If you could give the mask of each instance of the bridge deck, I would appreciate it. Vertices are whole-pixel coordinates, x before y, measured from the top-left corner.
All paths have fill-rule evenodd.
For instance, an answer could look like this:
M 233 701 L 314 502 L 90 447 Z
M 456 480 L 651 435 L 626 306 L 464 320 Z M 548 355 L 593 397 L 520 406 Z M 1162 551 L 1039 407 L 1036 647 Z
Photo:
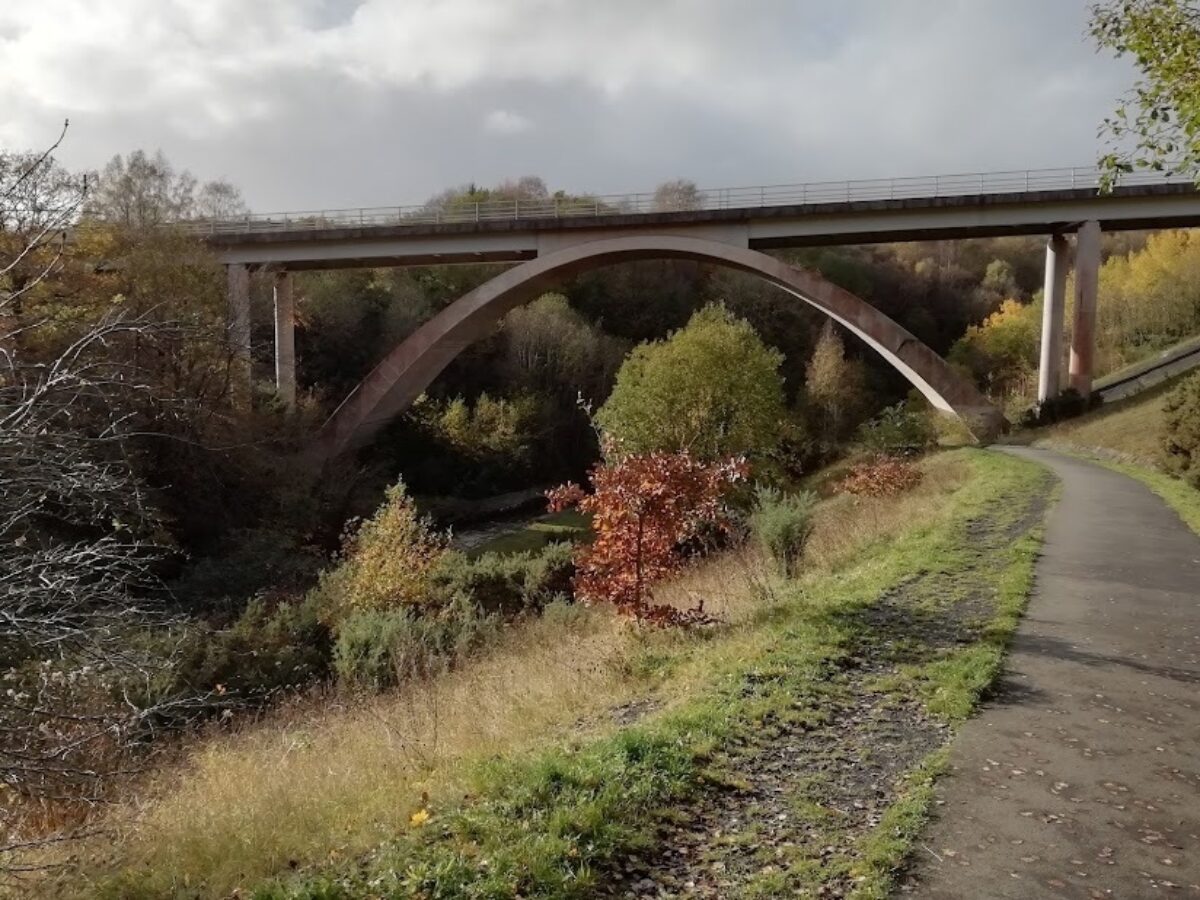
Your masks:
M 581 241 L 628 234 L 649 233 L 694 236 L 757 249 L 1051 233 L 1074 230 L 1082 221 L 1097 219 L 1105 231 L 1200 226 L 1200 194 L 1190 182 L 1126 184 L 1102 195 L 1095 187 L 765 205 L 648 212 L 613 211 L 601 205 L 595 214 L 527 215 L 446 221 L 383 220 L 376 216 L 356 224 L 346 218 L 305 221 L 254 219 L 240 232 L 224 222 L 206 237 L 226 263 L 275 264 L 295 269 L 478 262 L 516 262 Z

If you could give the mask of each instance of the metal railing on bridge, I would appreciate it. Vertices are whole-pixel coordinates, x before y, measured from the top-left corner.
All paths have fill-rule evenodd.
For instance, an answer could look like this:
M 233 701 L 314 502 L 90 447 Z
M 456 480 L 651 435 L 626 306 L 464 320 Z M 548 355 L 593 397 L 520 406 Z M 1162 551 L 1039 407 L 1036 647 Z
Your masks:
M 1095 166 L 1067 168 L 732 187 L 700 190 L 680 196 L 656 192 L 563 197 L 498 199 L 478 202 L 451 200 L 417 205 L 250 214 L 236 218 L 178 223 L 201 233 L 234 234 L 264 231 L 307 231 L 339 227 L 394 226 L 597 217 L 693 210 L 749 209 L 843 202 L 911 199 L 1071 189 L 1100 189 L 1101 177 Z M 1145 171 L 1122 176 L 1121 186 L 1191 182 L 1187 176 Z

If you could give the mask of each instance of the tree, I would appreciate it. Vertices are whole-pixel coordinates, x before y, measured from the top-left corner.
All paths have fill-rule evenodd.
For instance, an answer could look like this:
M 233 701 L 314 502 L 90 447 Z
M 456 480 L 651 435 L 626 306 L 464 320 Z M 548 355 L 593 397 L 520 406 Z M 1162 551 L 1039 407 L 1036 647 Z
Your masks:
M 838 443 L 854 423 L 853 418 L 862 406 L 865 381 L 865 374 L 861 363 L 847 358 L 843 341 L 830 321 L 823 330 L 807 366 L 805 385 L 807 399 L 821 418 L 828 442 Z
M 608 602 L 633 618 L 665 624 L 683 624 L 707 620 L 702 608 L 686 611 L 651 603 L 653 586 L 682 569 L 684 562 L 683 546 L 707 528 L 723 527 L 728 523 L 722 500 L 732 486 L 746 478 L 749 468 L 743 459 L 735 458 L 705 463 L 686 451 L 628 455 L 615 462 L 598 464 L 589 475 L 593 492 L 587 495 L 579 486 L 570 483 L 548 493 L 552 511 L 575 507 L 590 515 L 594 541 L 578 545 L 573 589 L 577 598 L 585 603 Z
M 226 218 L 244 213 L 246 209 L 238 190 L 226 181 L 211 181 L 199 187 L 197 181 L 187 170 L 178 173 L 160 150 L 152 158 L 141 150 L 135 150 L 126 158 L 118 154 L 107 163 L 88 199 L 86 211 L 90 217 L 131 229 L 144 229 L 165 223 L 198 218 Z
M 653 207 L 655 211 L 677 211 L 698 209 L 702 208 L 706 198 L 694 182 L 686 179 L 677 179 L 661 183 L 654 192 Z
M 422 212 L 426 214 L 436 212 L 446 215 L 471 212 L 478 206 L 487 209 L 487 205 L 528 201 L 544 201 L 550 199 L 551 195 L 543 179 L 537 176 L 527 175 L 514 180 L 507 180 L 492 188 L 481 187 L 474 183 L 447 189 L 429 199 L 424 205 Z
M 1200 185 L 1200 5 L 1194 0 L 1105 0 L 1092 5 L 1090 31 L 1100 47 L 1112 50 L 1119 56 L 1132 56 L 1141 74 L 1130 95 L 1102 125 L 1114 148 L 1100 160 L 1106 186 L 1114 184 L 1122 175 L 1140 168 L 1191 175 Z
M 1193 374 L 1179 383 L 1168 397 L 1164 407 L 1164 432 L 1163 443 L 1164 457 L 1168 468 L 1196 488 L 1200 490 L 1200 374 Z
M 92 803 L 102 795 L 107 778 L 120 770 L 120 755 L 171 711 L 186 708 L 190 701 L 159 696 L 173 664 L 169 641 L 162 637 L 171 621 L 156 600 L 155 563 L 160 556 L 160 521 L 129 459 L 127 398 L 146 389 L 138 370 L 111 356 L 110 347 L 132 337 L 148 337 L 157 326 L 117 311 L 80 325 L 70 341 L 48 343 L 59 348 L 47 358 L 28 351 L 53 320 L 22 307 L 38 291 L 61 295 L 69 281 L 66 234 L 84 203 L 86 181 L 64 176 L 51 155 L 57 144 L 44 154 L 0 154 L 0 440 L 0 675 L 7 689 L 0 697 L 0 786 L 29 803 Z M 14 827 L 0 834 L 0 861 L 24 839 Z
M 699 459 L 711 461 L 738 454 L 761 459 L 779 444 L 785 416 L 782 380 L 778 371 L 783 358 L 777 351 L 766 346 L 747 322 L 736 318 L 722 305 L 709 305 L 695 314 L 685 327 L 663 341 L 639 345 L 619 370 L 613 392 L 595 418 L 610 442 L 610 450 L 618 455 L 662 451 L 687 451 Z
M 526 306 L 517 308 L 505 317 L 500 334 L 503 346 L 500 365 L 507 382 L 529 390 L 559 395 L 572 404 L 580 397 L 589 402 L 602 400 L 609 392 L 627 346 L 586 320 L 572 308 L 562 294 L 546 294 Z
M 1024 304 L 1008 299 L 980 325 L 971 326 L 950 350 L 949 361 L 967 370 L 978 384 L 994 398 L 1025 397 L 1029 392 L 1038 363 L 1041 304 Z
M 1113 255 L 1106 260 L 1100 272 L 1100 292 L 1105 301 L 1099 306 L 1097 340 L 1102 368 L 1110 370 L 1137 361 L 1151 353 L 1164 349 L 1200 331 L 1200 233 L 1186 229 L 1152 233 L 1142 249 L 1125 255 Z

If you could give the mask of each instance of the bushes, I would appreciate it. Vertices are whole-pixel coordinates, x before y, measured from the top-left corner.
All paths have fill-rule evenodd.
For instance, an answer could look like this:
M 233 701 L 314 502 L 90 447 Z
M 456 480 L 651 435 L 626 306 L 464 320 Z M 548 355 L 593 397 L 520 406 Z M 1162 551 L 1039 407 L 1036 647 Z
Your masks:
M 400 483 L 390 489 L 382 508 L 346 540 L 338 563 L 324 573 L 306 603 L 332 632 L 332 667 L 339 679 L 358 685 L 388 687 L 408 676 L 422 677 L 440 671 L 480 644 L 494 631 L 502 618 L 537 609 L 569 592 L 573 568 L 570 545 L 553 545 L 538 553 L 524 553 L 503 557 L 488 553 L 475 560 L 448 549 L 445 535 L 435 532 L 419 514 Z
M 851 468 L 850 472 L 839 484 L 837 488 L 839 492 L 855 495 L 877 497 L 897 495 L 916 486 L 923 478 L 923 472 L 909 461 L 894 457 L 880 456 L 857 464 Z
M 1093 406 L 1093 399 L 1083 397 L 1075 388 L 1067 388 L 1058 395 L 1050 398 L 1032 407 L 1023 414 L 1021 420 L 1022 427 L 1030 428 L 1048 425 L 1080 416 Z
M 812 528 L 812 511 L 817 499 L 815 494 L 806 491 L 794 494 L 784 494 L 777 489 L 769 487 L 759 487 L 756 491 L 756 504 L 749 521 L 752 534 L 763 550 L 771 559 L 784 577 L 793 577 L 797 574 L 801 557 Z
M 681 570 L 686 561 L 681 549 L 708 531 L 729 526 L 725 500 L 732 489 L 745 478 L 749 468 L 744 459 L 731 458 L 721 462 L 704 462 L 685 451 L 627 455 L 615 461 L 595 465 L 589 475 L 593 491 L 589 494 L 576 484 L 566 484 L 547 493 L 552 511 L 574 507 L 591 516 L 594 540 L 574 548 L 577 571 L 571 585 L 581 602 L 611 602 L 626 616 L 659 624 L 696 624 L 710 621 L 702 609 L 684 610 L 652 602 L 654 585 Z
M 218 690 L 242 700 L 260 701 L 281 690 L 306 686 L 328 675 L 331 643 L 330 631 L 320 620 L 318 607 L 311 597 L 301 602 L 284 603 L 272 608 L 261 600 L 253 600 L 240 617 L 226 629 L 200 631 L 185 647 L 176 671 L 181 693 Z
M 419 515 L 401 481 L 387 490 L 384 502 L 376 513 L 345 538 L 338 564 L 322 573 L 319 583 L 311 594 L 324 621 L 333 626 L 355 612 L 424 605 L 435 598 L 433 574 L 447 552 L 447 536 L 434 531 L 428 521 Z
M 174 595 L 194 608 L 215 612 L 223 612 L 234 603 L 240 605 L 246 598 L 265 590 L 273 592 L 300 589 L 311 583 L 320 568 L 323 554 L 318 554 L 315 549 L 301 545 L 294 535 L 271 528 L 257 528 L 236 530 L 223 542 L 218 554 L 199 559 L 186 570 L 172 585 Z
M 353 685 L 381 688 L 393 686 L 407 677 L 426 677 L 452 667 L 458 660 L 486 643 L 496 632 L 504 618 L 541 609 L 554 600 L 568 597 L 574 568 L 571 544 L 553 544 L 540 552 L 501 556 L 490 553 L 473 560 L 458 552 L 446 553 L 430 576 L 430 594 L 424 604 L 354 610 L 337 623 L 332 666 L 339 679 Z
M 1193 374 L 1179 384 L 1169 396 L 1164 408 L 1166 431 L 1163 440 L 1164 455 L 1168 469 L 1200 490 L 1200 374 Z
M 333 667 L 339 679 L 346 683 L 378 689 L 394 686 L 407 678 L 431 676 L 450 668 L 454 663 L 482 645 L 497 631 L 497 617 L 481 613 L 468 596 L 460 594 L 449 604 L 435 612 L 404 607 L 388 609 L 372 609 L 354 612 L 339 625 L 336 643 L 333 650 Z
M 486 613 L 512 614 L 540 609 L 555 599 L 570 595 L 572 577 L 574 573 L 573 548 L 569 542 L 553 543 L 536 553 L 528 552 L 505 555 L 486 553 L 473 560 L 460 553 L 447 554 L 434 577 L 437 584 L 449 596 L 468 595 L 478 607 Z
M 877 417 L 859 427 L 858 439 L 864 448 L 878 455 L 907 456 L 919 454 L 935 444 L 937 435 L 927 415 L 912 409 L 904 402 L 884 409 Z

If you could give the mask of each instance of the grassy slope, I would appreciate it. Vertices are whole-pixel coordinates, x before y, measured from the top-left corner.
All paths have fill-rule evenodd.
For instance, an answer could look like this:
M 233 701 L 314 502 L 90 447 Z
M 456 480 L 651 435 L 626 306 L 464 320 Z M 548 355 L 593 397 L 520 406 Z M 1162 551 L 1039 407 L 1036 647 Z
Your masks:
M 1095 381 L 1095 388 L 1100 389 L 1117 381 L 1135 372 L 1151 360 L 1157 360 L 1169 354 L 1192 350 L 1200 347 L 1200 338 L 1193 338 L 1161 349 L 1148 349 L 1127 365 L 1106 374 Z
M 1034 435 L 1039 445 L 1076 452 L 1105 451 L 1104 455 L 1131 464 L 1155 469 L 1159 464 L 1164 427 L 1163 402 L 1175 383 L 1168 382 L 1130 399 L 1113 403 L 1074 419 L 1054 425 Z
M 349 710 L 278 723 L 198 750 L 191 769 L 164 781 L 143 805 L 117 816 L 118 842 L 95 848 L 87 884 L 57 885 L 63 891 L 115 896 L 223 896 L 239 888 L 266 897 L 426 896 L 431 897 L 580 896 L 606 861 L 644 843 L 658 814 L 719 776 L 713 760 L 725 744 L 772 721 L 819 713 L 826 675 L 860 638 L 852 624 L 856 615 L 916 572 L 957 573 L 979 562 L 964 524 L 982 515 L 1018 515 L 1028 498 L 1045 492 L 1046 476 L 1039 468 L 999 454 L 963 451 L 933 458 L 923 487 L 898 500 L 856 502 L 836 497 L 821 509 L 809 576 L 786 584 L 764 582 L 751 565 L 733 564 L 691 587 L 717 592 L 730 625 L 710 634 L 639 631 L 615 623 L 600 611 L 564 610 L 513 639 L 512 646 L 440 683 Z M 995 618 L 980 640 L 899 675 L 887 689 L 927 697 L 930 709 L 951 722 L 963 718 L 994 676 L 1029 587 L 1037 543 L 1028 535 L 1003 550 L 989 576 L 998 601 Z M 881 896 L 921 823 L 940 756 L 936 754 L 908 775 L 905 791 L 855 855 L 860 896 Z M 627 728 L 614 723 L 613 706 L 634 701 L 658 711 Z M 270 875 L 294 867 L 298 873 L 273 882 Z
M 1161 471 L 1161 450 L 1165 429 L 1163 407 L 1166 396 L 1179 381 L 1175 379 L 1133 398 L 1106 406 L 1074 420 L 1063 422 L 1031 435 L 1036 445 L 1088 457 L 1143 482 L 1167 502 L 1194 531 L 1200 534 L 1200 493 L 1182 481 Z

